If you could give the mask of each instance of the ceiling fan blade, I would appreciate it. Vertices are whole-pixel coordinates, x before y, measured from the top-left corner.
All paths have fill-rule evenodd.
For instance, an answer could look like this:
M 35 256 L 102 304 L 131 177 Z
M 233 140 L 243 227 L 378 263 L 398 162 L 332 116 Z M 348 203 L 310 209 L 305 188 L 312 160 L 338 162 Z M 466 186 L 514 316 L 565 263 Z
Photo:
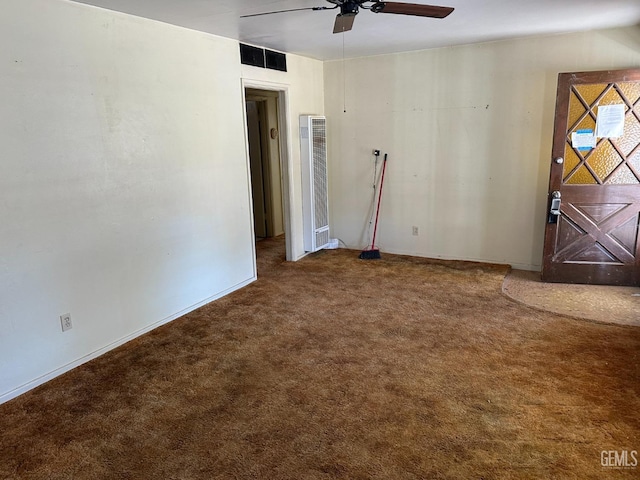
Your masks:
M 338 14 L 335 21 L 333 33 L 342 33 L 348 31 L 352 29 L 355 18 L 355 14 L 348 13 L 350 14 Z
M 332 10 L 338 8 L 337 4 L 335 7 L 323 7 L 325 6 L 317 7 L 313 7 L 301 8 L 281 10 L 247 15 L 241 15 L 240 18 L 246 18 L 259 16 L 290 12 L 299 11 L 311 10 L 315 11 L 324 10 Z
M 410 3 L 392 2 L 378 2 L 371 6 L 371 10 L 376 13 L 387 13 L 409 15 L 436 18 L 445 18 L 454 11 L 454 8 Z

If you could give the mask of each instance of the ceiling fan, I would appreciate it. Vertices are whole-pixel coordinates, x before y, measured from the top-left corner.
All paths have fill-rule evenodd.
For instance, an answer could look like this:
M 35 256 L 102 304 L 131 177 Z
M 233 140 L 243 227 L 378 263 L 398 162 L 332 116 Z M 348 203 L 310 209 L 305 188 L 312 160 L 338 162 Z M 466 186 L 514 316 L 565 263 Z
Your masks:
M 408 15 L 435 18 L 444 18 L 453 12 L 454 8 L 411 3 L 391 2 L 371 0 L 325 0 L 335 5 L 331 7 L 324 6 L 292 9 L 275 11 L 241 16 L 243 18 L 287 12 L 306 10 L 312 10 L 314 11 L 340 9 L 335 21 L 333 33 L 340 33 L 348 31 L 352 29 L 355 17 L 361 8 L 376 13 L 386 13 Z

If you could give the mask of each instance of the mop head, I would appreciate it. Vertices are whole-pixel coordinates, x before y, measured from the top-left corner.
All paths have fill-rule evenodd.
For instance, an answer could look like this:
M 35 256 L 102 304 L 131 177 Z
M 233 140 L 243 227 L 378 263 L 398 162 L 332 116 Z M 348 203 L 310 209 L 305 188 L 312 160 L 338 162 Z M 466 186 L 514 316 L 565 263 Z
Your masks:
M 364 250 L 360 253 L 359 258 L 362 259 L 379 259 L 381 258 L 380 251 L 377 249 L 371 249 L 369 250 Z

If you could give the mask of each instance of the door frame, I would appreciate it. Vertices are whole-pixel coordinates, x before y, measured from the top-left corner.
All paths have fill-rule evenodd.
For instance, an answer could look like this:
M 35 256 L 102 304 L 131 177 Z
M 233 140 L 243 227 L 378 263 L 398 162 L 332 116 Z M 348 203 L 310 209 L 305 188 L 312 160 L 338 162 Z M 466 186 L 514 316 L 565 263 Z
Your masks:
M 290 135 L 291 125 L 289 114 L 289 85 L 243 78 L 241 80 L 243 118 L 244 118 L 246 156 L 247 168 L 250 168 L 249 161 L 249 149 L 246 112 L 246 89 L 263 90 L 277 93 L 279 136 L 280 167 L 282 184 L 283 218 L 285 237 L 286 261 L 294 261 L 293 247 L 296 243 L 295 234 L 292 227 L 292 217 L 294 201 L 292 183 L 293 176 L 292 147 Z M 253 211 L 251 208 L 251 231 L 255 259 L 255 237 Z M 248 188 L 251 202 L 253 202 L 250 182 Z M 251 182 L 249 170 L 247 179 Z
M 273 139 L 278 140 L 280 127 L 277 115 L 278 107 L 278 92 L 262 90 L 245 89 L 247 105 L 253 101 L 257 104 L 259 123 L 266 127 L 261 129 L 260 134 L 261 166 L 265 196 L 264 203 L 266 215 L 266 236 L 271 237 L 283 234 L 284 230 L 282 187 L 282 179 L 280 159 L 280 148 L 279 141 L 275 142 L 276 149 L 274 149 Z M 273 128 L 277 130 L 277 136 L 273 137 Z

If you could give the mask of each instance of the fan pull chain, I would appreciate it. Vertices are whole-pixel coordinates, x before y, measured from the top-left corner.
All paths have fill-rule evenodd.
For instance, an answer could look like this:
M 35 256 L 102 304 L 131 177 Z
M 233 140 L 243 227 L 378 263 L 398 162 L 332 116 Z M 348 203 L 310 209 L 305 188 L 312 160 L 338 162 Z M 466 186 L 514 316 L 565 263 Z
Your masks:
M 342 35 L 342 62 L 343 84 L 343 113 L 346 113 L 346 81 L 345 58 L 345 33 L 343 30 Z

